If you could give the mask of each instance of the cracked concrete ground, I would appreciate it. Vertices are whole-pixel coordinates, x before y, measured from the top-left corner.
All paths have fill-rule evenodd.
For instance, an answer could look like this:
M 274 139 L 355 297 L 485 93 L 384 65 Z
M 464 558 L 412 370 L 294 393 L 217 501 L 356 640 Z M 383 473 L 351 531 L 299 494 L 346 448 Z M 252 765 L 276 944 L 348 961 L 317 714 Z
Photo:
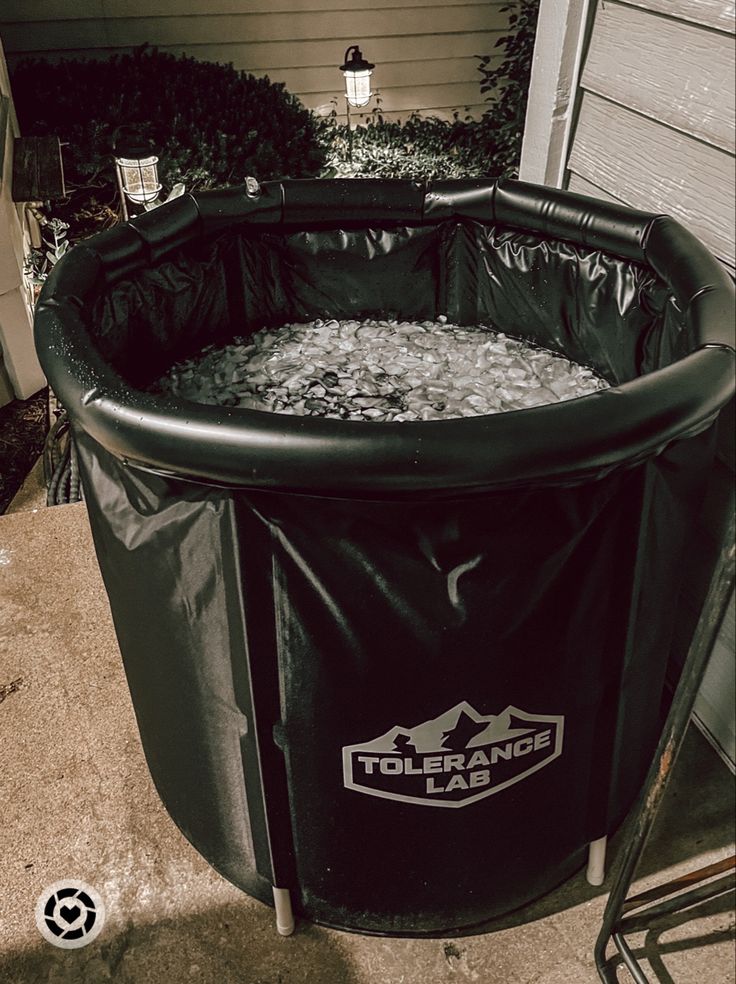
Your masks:
M 596 984 L 592 955 L 607 890 L 590 888 L 581 874 L 522 913 L 469 938 L 405 940 L 358 936 L 303 924 L 289 940 L 276 935 L 272 910 L 244 895 L 217 875 L 182 837 L 159 802 L 145 766 L 104 593 L 92 550 L 83 504 L 0 516 L 0 741 L 2 749 L 0 776 L 0 981 L 9 984 L 148 984 L 435 984 L 475 981 L 485 984 Z M 732 776 L 696 731 L 691 731 L 642 867 L 639 889 L 733 853 L 734 802 Z M 648 933 L 631 938 L 636 951 L 646 954 L 652 981 L 686 984 L 729 984 L 734 981 L 733 900 L 729 896 L 658 923 Z M 41 939 L 33 919 L 36 900 L 45 887 L 66 877 L 83 879 L 99 891 L 108 911 L 100 937 L 83 949 L 63 951 Z M 627 971 L 618 967 L 612 980 L 630 981 Z

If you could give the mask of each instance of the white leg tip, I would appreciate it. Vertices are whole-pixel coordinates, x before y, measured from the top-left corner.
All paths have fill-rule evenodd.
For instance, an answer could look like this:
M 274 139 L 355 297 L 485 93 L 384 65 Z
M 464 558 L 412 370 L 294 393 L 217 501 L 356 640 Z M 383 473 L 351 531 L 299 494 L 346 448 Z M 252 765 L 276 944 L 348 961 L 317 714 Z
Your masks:
M 276 925 L 278 934 L 286 937 L 293 934 L 295 927 L 295 921 L 292 908 L 289 890 L 273 887 L 273 894 L 276 913 Z
M 590 843 L 588 857 L 588 864 L 586 874 L 586 879 L 591 886 L 598 887 L 604 883 L 605 879 L 605 863 L 606 855 L 607 837 L 605 836 Z

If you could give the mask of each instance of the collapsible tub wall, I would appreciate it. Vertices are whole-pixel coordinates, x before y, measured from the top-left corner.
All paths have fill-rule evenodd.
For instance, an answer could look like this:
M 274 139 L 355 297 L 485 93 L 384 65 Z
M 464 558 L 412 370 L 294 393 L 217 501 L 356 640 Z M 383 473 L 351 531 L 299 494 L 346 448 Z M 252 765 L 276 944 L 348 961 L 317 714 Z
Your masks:
M 145 388 L 179 358 L 195 355 L 205 344 L 222 344 L 258 329 L 318 318 L 388 318 L 434 321 L 440 313 L 456 324 L 488 324 L 592 366 L 613 383 L 623 383 L 670 363 L 676 357 L 662 342 L 674 334 L 685 355 L 692 344 L 685 325 L 670 333 L 668 320 L 680 317 L 663 282 L 647 267 L 598 251 L 468 219 L 446 219 L 431 225 L 306 231 L 226 233 L 191 250 L 178 250 L 175 256 L 113 285 L 101 298 L 90 320 L 103 357 L 129 382 Z
M 37 334 L 44 366 L 74 422 L 91 522 L 151 773 L 172 817 L 209 861 L 242 888 L 267 901 L 273 884 L 288 888 L 302 913 L 327 923 L 378 932 L 425 933 L 472 925 L 525 903 L 574 871 L 588 842 L 615 828 L 636 793 L 653 747 L 683 543 L 710 456 L 710 425 L 733 389 L 732 290 L 704 249 L 673 221 L 521 184 L 450 183 L 426 190 L 404 182 L 300 182 L 265 186 L 257 196 L 216 192 L 160 210 L 74 250 L 50 278 L 39 308 Z M 137 390 L 175 357 L 238 330 L 298 318 L 388 313 L 407 317 L 490 321 L 595 365 L 617 386 L 583 400 L 493 417 L 398 425 L 344 422 L 197 406 Z

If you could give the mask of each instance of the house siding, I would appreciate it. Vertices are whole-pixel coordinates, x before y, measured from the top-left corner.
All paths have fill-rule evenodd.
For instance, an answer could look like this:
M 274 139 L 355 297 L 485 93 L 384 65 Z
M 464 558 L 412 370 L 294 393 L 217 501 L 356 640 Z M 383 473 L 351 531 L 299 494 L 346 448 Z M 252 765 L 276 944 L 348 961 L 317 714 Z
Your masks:
M 319 0 L 206 0 L 161 0 L 153 17 L 149 3 L 138 0 L 37 0 L 32 4 L 14 4 L 0 7 L 0 31 L 11 68 L 20 58 L 109 57 L 147 43 L 172 53 L 225 63 L 283 83 L 311 109 L 328 108 L 335 97 L 340 115 L 344 110 L 342 78 L 338 70 L 347 46 L 359 42 L 367 58 L 376 63 L 373 86 L 379 93 L 381 111 L 391 119 L 415 111 L 450 117 L 454 111 L 479 117 L 484 107 L 476 56 L 491 53 L 509 21 L 502 0 L 403 0 L 395 4 L 387 0 Z
M 734 243 L 734 214 L 736 210 L 736 169 L 734 165 L 734 115 L 735 89 L 734 3 L 723 0 L 599 0 L 593 6 L 591 31 L 580 79 L 578 113 L 567 159 L 567 187 L 577 192 L 675 216 L 699 236 L 732 273 L 736 262 Z M 734 504 L 733 405 L 720 416 L 717 455 L 704 505 L 693 533 L 682 603 L 673 615 L 675 627 L 673 658 L 680 665 L 684 660 Z M 717 640 L 696 706 L 696 714 L 704 730 L 731 763 L 736 763 L 733 600 Z
M 632 206 L 670 213 L 687 225 L 732 269 L 735 263 L 733 217 L 736 206 L 736 167 L 734 161 L 734 40 L 731 32 L 675 18 L 676 11 L 693 7 L 679 0 L 668 2 L 669 17 L 649 8 L 662 6 L 653 2 L 633 5 L 607 0 L 596 5 L 589 46 L 582 73 L 580 110 L 568 160 L 571 188 L 579 177 L 585 180 L 593 193 L 604 192 Z M 735 5 L 721 1 L 722 14 Z M 711 3 L 711 20 L 718 19 Z
M 23 237 L 22 209 L 13 202 L 12 193 L 13 144 L 18 128 L 3 49 L 0 43 L 0 407 L 15 398 L 26 399 L 45 385 L 45 381 L 38 362 L 33 341 L 29 298 L 23 282 L 22 269 L 25 249 Z
M 734 88 L 732 84 L 734 64 L 732 35 L 720 31 L 705 30 L 699 25 L 681 21 L 615 3 L 607 3 L 598 13 L 582 79 L 583 89 L 603 96 L 638 113 L 727 151 L 733 151 L 734 105 Z
M 735 263 L 733 228 L 736 176 L 734 155 L 663 125 L 656 119 L 633 112 L 617 103 L 586 91 L 582 99 L 579 118 L 568 163 L 571 173 L 586 179 L 592 185 L 635 207 L 671 214 L 696 233 L 717 256 L 731 266 Z
M 687 21 L 733 33 L 736 4 L 722 0 L 626 0 L 629 5 L 636 6 L 670 16 L 681 21 Z

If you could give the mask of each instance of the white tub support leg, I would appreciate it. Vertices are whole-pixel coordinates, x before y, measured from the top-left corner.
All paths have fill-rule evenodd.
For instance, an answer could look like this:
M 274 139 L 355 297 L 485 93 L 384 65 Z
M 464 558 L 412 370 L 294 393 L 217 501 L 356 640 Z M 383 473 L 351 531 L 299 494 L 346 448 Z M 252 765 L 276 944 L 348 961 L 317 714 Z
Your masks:
M 283 936 L 289 936 L 294 932 L 295 924 L 289 890 L 281 888 L 273 887 L 273 893 L 276 916 L 276 924 L 278 933 Z
M 607 841 L 607 836 L 603 836 L 589 844 L 588 862 L 586 876 L 588 883 L 592 886 L 598 886 L 602 885 L 605 879 L 605 864 Z

